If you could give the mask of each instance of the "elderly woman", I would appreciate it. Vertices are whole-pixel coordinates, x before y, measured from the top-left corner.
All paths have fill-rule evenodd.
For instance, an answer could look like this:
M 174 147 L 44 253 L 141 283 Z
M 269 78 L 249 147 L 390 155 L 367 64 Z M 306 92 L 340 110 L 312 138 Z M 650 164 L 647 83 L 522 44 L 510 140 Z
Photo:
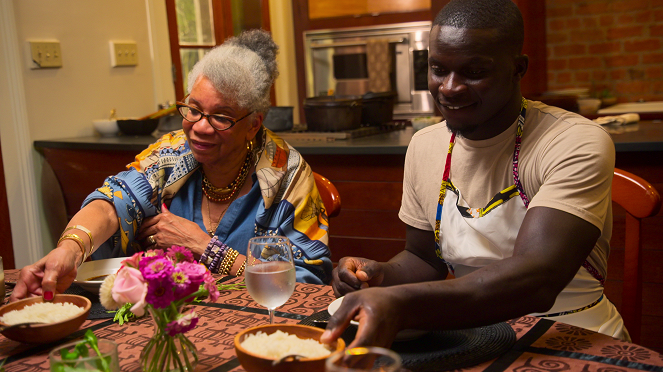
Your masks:
M 328 245 L 328 223 L 310 168 L 297 151 L 261 125 L 270 104 L 269 91 L 278 73 L 275 60 L 278 47 L 266 32 L 254 30 L 242 34 L 213 49 L 196 64 L 189 75 L 189 96 L 177 105 L 183 120 L 183 130 L 169 133 L 140 153 L 126 171 L 106 179 L 103 185 L 87 197 L 81 210 L 73 217 L 54 250 L 34 264 L 23 268 L 12 296 L 12 300 L 39 294 L 50 300 L 55 292 L 62 292 L 72 283 L 78 266 L 90 255 L 95 259 L 129 256 L 142 249 L 164 249 L 174 245 L 187 247 L 213 272 L 235 275 L 242 275 L 248 241 L 252 236 L 285 235 L 292 241 L 298 282 L 328 283 L 332 267 Z M 94 242 L 103 242 L 97 248 Z

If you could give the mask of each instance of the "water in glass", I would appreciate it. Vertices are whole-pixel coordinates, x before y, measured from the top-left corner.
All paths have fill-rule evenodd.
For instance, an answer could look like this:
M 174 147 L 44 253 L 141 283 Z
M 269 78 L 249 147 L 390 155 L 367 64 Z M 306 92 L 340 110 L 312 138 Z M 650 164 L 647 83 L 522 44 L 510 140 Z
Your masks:
M 258 303 L 268 308 L 270 317 L 270 324 L 273 324 L 273 314 L 275 308 L 284 304 L 293 293 L 296 280 L 295 269 L 290 242 L 285 236 L 270 236 L 268 237 L 256 237 L 249 240 L 246 257 L 245 280 L 249 294 Z

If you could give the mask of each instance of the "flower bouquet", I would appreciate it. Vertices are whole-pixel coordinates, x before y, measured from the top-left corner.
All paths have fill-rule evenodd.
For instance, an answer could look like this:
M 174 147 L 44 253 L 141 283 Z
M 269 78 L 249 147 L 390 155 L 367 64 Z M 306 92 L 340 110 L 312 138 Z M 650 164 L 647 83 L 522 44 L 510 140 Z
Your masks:
M 184 247 L 174 246 L 165 251 L 161 250 L 153 250 L 138 253 L 123 261 L 118 272 L 107 277 L 100 288 L 100 301 L 106 309 L 115 310 L 125 306 L 131 306 L 130 311 L 138 317 L 143 316 L 146 310 L 151 314 L 155 325 L 155 332 L 141 353 L 141 363 L 143 371 L 164 371 L 169 370 L 192 371 L 198 362 L 196 346 L 183 334 L 195 327 L 198 321 L 197 314 L 191 309 L 187 310 L 186 305 L 198 298 L 208 297 L 214 303 L 220 295 L 214 279 L 211 274 L 203 264 L 196 263 L 190 251 Z

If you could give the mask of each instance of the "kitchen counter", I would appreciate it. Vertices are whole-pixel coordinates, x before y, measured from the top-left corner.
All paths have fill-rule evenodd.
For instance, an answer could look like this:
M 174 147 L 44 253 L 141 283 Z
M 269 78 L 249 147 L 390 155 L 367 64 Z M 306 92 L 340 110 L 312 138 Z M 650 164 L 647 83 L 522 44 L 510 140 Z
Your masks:
M 405 154 L 410 140 L 414 132 L 413 127 L 406 127 L 405 129 L 363 137 L 332 141 L 320 140 L 285 139 L 302 154 L 337 155 L 356 155 Z M 35 141 L 34 146 L 40 149 L 44 148 L 82 150 L 95 150 L 128 151 L 138 154 L 157 139 L 153 136 L 126 136 L 104 137 L 92 136 L 88 137 L 69 138 Z M 642 121 L 636 124 L 605 128 L 611 133 L 617 152 L 636 152 L 663 151 L 663 122 L 659 121 Z

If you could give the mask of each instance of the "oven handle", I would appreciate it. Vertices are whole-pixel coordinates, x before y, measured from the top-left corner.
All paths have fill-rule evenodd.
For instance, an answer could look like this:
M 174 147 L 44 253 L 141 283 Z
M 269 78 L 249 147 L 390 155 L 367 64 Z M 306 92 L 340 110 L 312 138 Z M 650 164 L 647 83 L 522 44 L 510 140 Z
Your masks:
M 342 47 L 349 46 L 362 46 L 368 43 L 365 41 L 350 41 L 346 42 L 337 42 L 329 44 L 318 44 L 316 43 L 309 46 L 313 49 L 324 48 Z M 402 43 L 406 41 L 403 37 L 398 39 L 384 39 L 390 43 Z

